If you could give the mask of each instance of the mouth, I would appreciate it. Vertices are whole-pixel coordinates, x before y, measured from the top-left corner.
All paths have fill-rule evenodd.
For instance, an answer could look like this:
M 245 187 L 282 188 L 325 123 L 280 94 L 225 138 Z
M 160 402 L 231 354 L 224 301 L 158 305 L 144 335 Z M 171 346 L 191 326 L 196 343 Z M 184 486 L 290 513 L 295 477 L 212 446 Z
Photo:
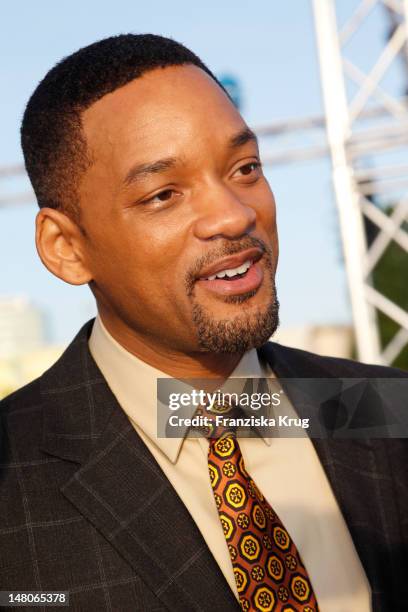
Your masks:
M 214 293 L 224 296 L 239 295 L 255 291 L 262 285 L 264 274 L 260 262 L 263 252 L 260 248 L 252 248 L 224 258 L 205 268 L 201 273 L 196 282 L 198 285 Z

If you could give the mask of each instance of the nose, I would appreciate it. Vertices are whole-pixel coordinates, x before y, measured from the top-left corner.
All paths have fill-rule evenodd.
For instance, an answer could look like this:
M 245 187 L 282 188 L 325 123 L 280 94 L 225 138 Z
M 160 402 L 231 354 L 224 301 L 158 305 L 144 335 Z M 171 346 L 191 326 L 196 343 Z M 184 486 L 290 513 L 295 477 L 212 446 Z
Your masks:
M 225 185 L 222 184 L 210 189 L 205 189 L 200 199 L 200 203 L 197 217 L 194 228 L 195 235 L 202 240 L 206 240 L 221 237 L 232 239 L 240 237 L 248 233 L 256 227 L 256 213 L 253 207 L 239 198 L 238 195 Z

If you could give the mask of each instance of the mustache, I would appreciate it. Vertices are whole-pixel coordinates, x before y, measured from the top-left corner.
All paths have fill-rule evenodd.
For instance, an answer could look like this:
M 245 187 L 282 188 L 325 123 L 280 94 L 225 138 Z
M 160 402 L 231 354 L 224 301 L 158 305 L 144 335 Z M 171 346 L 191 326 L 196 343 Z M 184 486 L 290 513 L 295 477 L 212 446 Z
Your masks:
M 266 264 L 268 268 L 272 269 L 272 251 L 268 245 L 258 238 L 251 236 L 246 236 L 241 239 L 230 241 L 225 241 L 217 248 L 207 253 L 197 260 L 186 275 L 185 283 L 188 296 L 192 295 L 195 282 L 200 275 L 201 270 L 205 267 L 217 261 L 221 258 L 241 252 L 252 247 L 256 247 L 260 249 L 265 257 Z

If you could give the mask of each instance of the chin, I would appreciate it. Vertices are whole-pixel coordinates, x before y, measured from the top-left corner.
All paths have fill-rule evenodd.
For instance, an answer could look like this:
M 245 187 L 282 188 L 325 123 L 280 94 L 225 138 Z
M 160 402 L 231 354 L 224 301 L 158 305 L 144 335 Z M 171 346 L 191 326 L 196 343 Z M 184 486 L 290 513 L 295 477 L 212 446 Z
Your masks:
M 228 296 L 228 301 L 223 308 L 211 309 L 196 303 L 193 308 L 193 323 L 196 329 L 201 350 L 218 353 L 243 353 L 253 348 L 259 348 L 274 334 L 279 324 L 279 303 L 275 291 L 273 297 L 269 296 L 269 301 L 253 299 L 256 295 L 244 295 Z M 231 307 L 226 304 L 235 304 L 240 307 Z

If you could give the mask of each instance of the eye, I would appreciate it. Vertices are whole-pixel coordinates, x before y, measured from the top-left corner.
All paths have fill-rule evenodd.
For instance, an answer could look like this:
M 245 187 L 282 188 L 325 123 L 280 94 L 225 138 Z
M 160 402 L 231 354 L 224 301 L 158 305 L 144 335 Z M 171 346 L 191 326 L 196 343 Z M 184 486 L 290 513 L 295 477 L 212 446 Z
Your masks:
M 162 191 L 147 199 L 142 202 L 144 204 L 157 203 L 161 203 L 170 201 L 173 197 L 174 195 L 178 195 L 176 191 L 172 189 L 166 189 Z
M 238 168 L 234 174 L 240 177 L 246 177 L 254 179 L 258 178 L 261 174 L 261 164 L 258 160 L 253 162 L 247 163 Z

